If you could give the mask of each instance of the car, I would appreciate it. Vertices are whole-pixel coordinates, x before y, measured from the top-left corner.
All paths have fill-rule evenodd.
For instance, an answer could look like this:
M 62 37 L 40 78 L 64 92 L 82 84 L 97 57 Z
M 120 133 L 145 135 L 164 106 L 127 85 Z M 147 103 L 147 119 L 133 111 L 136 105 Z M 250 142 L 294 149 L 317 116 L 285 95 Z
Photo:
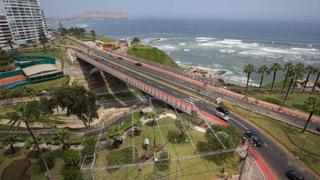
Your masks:
M 317 126 L 316 130 L 319 131 L 320 131 L 320 124 L 318 125 Z
M 290 171 L 286 172 L 286 177 L 287 175 L 288 179 L 293 180 L 304 180 L 304 177 L 298 172 L 294 170 L 288 170 Z
M 220 106 L 216 108 L 216 110 L 227 115 L 229 115 L 229 111 L 225 108 L 221 106 Z
M 217 117 L 218 117 L 223 120 L 228 121 L 230 119 L 229 116 L 221 112 L 218 112 L 216 113 Z
M 140 63 L 135 63 L 136 66 L 142 66 L 142 64 Z
M 260 147 L 264 144 L 264 143 L 260 137 L 256 135 L 253 134 L 251 137 L 252 142 L 253 146 Z
M 247 130 L 244 134 L 244 138 L 249 139 L 247 138 L 251 138 L 253 134 L 251 130 Z

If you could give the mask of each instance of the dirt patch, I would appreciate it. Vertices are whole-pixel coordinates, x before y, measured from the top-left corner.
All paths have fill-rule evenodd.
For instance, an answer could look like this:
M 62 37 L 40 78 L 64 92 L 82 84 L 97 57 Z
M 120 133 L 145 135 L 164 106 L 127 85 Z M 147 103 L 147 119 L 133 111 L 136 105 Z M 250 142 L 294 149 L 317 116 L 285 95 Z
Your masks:
M 23 159 L 19 160 L 16 160 L 14 161 L 6 167 L 2 173 L 1 178 L 3 180 L 30 180 L 31 178 L 31 176 L 26 174 L 26 172 L 29 168 L 31 165 L 31 161 L 27 159 Z

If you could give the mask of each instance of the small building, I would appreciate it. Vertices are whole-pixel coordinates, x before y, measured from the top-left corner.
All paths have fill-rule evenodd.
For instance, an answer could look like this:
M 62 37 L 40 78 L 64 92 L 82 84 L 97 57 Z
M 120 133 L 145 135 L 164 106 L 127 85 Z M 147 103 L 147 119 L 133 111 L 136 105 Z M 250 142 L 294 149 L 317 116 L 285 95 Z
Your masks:
M 24 68 L 22 70 L 27 77 L 27 78 L 31 83 L 43 81 L 53 79 L 55 79 L 63 76 L 63 72 L 58 70 L 54 65 L 50 64 L 37 64 L 39 65 L 35 65 Z

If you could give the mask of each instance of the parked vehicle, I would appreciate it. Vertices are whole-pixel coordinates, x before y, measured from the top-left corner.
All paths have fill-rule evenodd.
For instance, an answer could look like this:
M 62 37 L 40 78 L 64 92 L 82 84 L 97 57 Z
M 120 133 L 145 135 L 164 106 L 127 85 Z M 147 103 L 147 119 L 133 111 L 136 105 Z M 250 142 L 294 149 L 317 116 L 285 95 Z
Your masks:
M 286 174 L 286 177 L 287 175 L 288 179 L 293 180 L 304 180 L 304 178 L 301 174 L 294 170 L 289 170 Z
M 220 106 L 216 108 L 216 110 L 227 115 L 229 115 L 229 111 L 225 108 L 221 106 Z
M 320 131 L 320 124 L 318 125 L 317 126 L 316 130 L 319 131 Z
M 143 65 L 141 63 L 137 63 L 134 65 L 139 66 L 141 67 Z

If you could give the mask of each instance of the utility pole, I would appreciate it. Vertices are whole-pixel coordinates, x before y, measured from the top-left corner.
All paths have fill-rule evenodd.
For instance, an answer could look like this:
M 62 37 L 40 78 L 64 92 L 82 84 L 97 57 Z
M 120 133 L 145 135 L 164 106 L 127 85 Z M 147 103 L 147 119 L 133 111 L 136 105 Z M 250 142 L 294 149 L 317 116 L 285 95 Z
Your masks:
M 246 161 L 249 155 L 249 153 L 251 145 L 251 140 L 247 141 L 249 142 L 248 146 L 246 150 L 246 154 L 242 165 L 241 168 L 239 179 L 240 180 L 241 180 L 243 173 Z

